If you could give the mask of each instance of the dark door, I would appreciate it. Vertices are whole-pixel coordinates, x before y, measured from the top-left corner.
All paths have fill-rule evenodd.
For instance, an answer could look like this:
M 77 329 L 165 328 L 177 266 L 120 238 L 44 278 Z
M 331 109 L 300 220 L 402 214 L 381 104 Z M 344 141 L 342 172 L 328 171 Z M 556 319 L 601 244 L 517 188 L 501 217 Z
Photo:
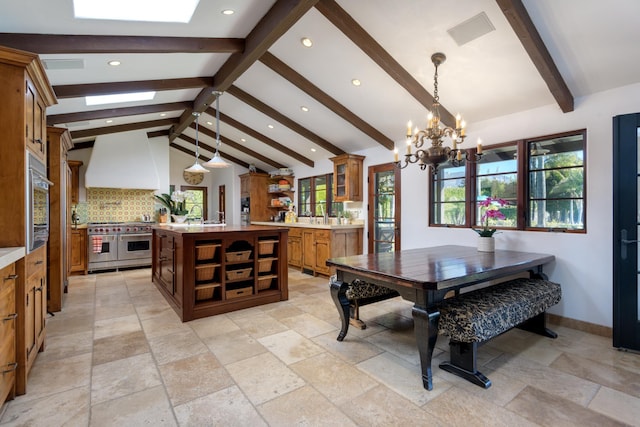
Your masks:
M 400 169 L 392 163 L 368 167 L 368 202 L 369 206 L 368 217 L 368 253 L 394 252 L 400 250 L 400 219 L 401 215 L 400 190 L 401 178 Z
M 613 142 L 613 192 L 614 196 L 613 243 L 613 347 L 636 350 L 640 350 L 640 303 L 638 257 L 638 247 L 640 210 L 638 202 L 640 150 L 640 114 L 630 114 L 614 117 Z

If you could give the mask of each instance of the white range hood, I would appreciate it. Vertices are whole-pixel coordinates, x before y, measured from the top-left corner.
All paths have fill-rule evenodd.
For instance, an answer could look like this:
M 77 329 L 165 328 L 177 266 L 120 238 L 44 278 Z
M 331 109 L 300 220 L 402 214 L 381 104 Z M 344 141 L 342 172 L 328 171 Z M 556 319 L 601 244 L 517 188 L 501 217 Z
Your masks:
M 90 188 L 148 189 L 155 190 L 160 189 L 158 172 L 146 133 L 141 131 L 128 132 L 110 135 L 98 136 L 95 141 L 85 176 L 85 187 Z

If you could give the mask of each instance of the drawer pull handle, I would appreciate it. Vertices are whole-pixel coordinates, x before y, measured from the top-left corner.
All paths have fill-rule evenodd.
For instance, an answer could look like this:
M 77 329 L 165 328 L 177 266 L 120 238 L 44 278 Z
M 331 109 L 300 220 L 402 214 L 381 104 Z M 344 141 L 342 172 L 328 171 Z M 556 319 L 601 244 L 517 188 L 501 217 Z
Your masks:
M 14 280 L 18 278 L 19 276 L 16 274 L 12 274 L 4 278 L 4 281 L 10 280 Z
M 2 371 L 2 374 L 10 373 L 16 370 L 18 366 L 18 363 L 15 362 L 5 365 L 10 368 Z
M 43 260 L 39 260 L 35 262 L 35 265 L 39 265 L 43 264 L 44 261 Z
M 13 313 L 7 316 L 2 319 L 3 321 L 4 322 L 16 319 L 18 315 L 17 313 Z

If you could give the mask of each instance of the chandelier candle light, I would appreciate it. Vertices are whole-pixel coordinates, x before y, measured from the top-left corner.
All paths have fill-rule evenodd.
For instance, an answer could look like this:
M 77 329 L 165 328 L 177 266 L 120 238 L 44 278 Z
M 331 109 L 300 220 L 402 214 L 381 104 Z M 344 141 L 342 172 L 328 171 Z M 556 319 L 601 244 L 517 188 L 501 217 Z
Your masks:
M 455 166 L 461 165 L 463 161 L 479 160 L 482 155 L 482 145 L 479 139 L 475 155 L 471 156 L 469 151 L 462 152 L 458 145 L 462 143 L 466 137 L 466 125 L 459 113 L 455 119 L 455 128 L 443 125 L 441 127 L 441 121 L 439 109 L 438 80 L 438 66 L 445 62 L 446 56 L 440 52 L 432 54 L 431 59 L 435 67 L 434 82 L 434 99 L 432 108 L 427 117 L 428 121 L 426 129 L 420 130 L 416 127 L 412 132 L 412 121 L 407 122 L 407 150 L 403 161 L 399 160 L 398 148 L 394 148 L 394 161 L 397 167 L 404 168 L 411 163 L 418 163 L 421 170 L 425 170 L 427 166 L 431 166 L 432 172 L 436 174 L 439 165 L 448 161 Z M 446 136 L 452 140 L 452 147 L 443 147 L 443 140 Z M 412 144 L 415 148 L 415 153 L 412 152 Z M 425 146 L 426 142 L 430 142 L 430 146 Z

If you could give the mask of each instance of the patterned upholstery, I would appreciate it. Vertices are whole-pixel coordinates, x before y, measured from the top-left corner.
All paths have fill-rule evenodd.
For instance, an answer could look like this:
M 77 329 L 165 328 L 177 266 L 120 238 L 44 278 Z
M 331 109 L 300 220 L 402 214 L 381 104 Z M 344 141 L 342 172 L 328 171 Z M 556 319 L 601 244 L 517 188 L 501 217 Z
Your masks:
M 514 280 L 475 291 L 445 300 L 440 306 L 439 332 L 456 341 L 469 343 L 485 341 L 498 335 L 543 312 L 548 308 L 558 303 L 561 298 L 561 289 L 559 284 L 545 280 L 524 278 Z
M 391 289 L 373 284 L 357 279 L 351 283 L 346 291 L 346 298 L 351 301 L 387 295 L 391 297 L 397 295 L 397 292 Z

